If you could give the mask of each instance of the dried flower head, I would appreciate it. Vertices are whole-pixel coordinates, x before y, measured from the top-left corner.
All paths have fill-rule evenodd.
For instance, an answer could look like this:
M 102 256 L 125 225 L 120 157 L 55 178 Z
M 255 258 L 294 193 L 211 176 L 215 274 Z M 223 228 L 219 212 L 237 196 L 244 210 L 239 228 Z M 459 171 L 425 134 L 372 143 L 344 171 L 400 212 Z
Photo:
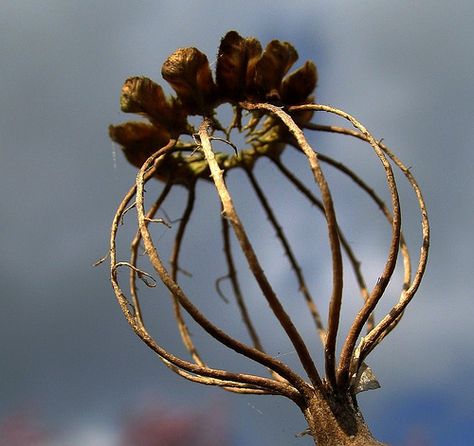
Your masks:
M 146 77 L 138 76 L 127 79 L 123 85 L 120 103 L 122 111 L 129 113 L 136 113 L 146 117 L 162 133 L 163 129 L 175 137 L 194 132 L 186 119 L 191 115 L 214 116 L 216 107 L 227 102 L 239 108 L 242 101 L 258 102 L 263 101 L 287 106 L 311 103 L 313 99 L 312 94 L 317 84 L 317 73 L 315 64 L 309 60 L 299 69 L 287 76 L 288 71 L 298 58 L 298 54 L 291 44 L 276 40 L 271 41 L 263 52 L 260 42 L 252 37 L 244 38 L 234 31 L 230 31 L 223 37 L 218 52 L 215 83 L 206 55 L 194 47 L 178 49 L 165 60 L 161 70 L 163 78 L 168 82 L 176 93 L 176 97 L 166 98 L 161 86 Z M 290 112 L 304 121 L 309 122 L 313 112 Z M 254 112 L 257 123 L 262 112 Z M 130 155 L 130 146 L 126 158 L 139 159 Z M 279 125 L 277 121 L 273 120 L 274 125 Z
M 357 406 L 356 393 L 380 387 L 366 360 L 368 355 L 396 327 L 419 286 L 426 267 L 429 243 L 429 225 L 425 204 L 419 187 L 410 170 L 354 117 L 339 109 L 313 102 L 318 78 L 316 65 L 310 60 L 288 75 L 299 56 L 291 43 L 273 40 L 263 50 L 259 41 L 230 31 L 220 41 L 214 81 L 207 56 L 194 47 L 177 49 L 163 64 L 162 75 L 177 95 L 168 99 L 159 85 L 144 76 L 126 79 L 120 99 L 122 111 L 145 117 L 149 122 L 131 122 L 109 126 L 109 136 L 121 146 L 128 161 L 139 169 L 135 183 L 121 203 L 113 220 L 110 250 L 111 280 L 117 299 L 128 322 L 140 338 L 157 353 L 167 367 L 188 380 L 221 387 L 234 393 L 282 395 L 294 401 L 305 415 L 311 434 L 319 446 L 377 446 Z M 192 295 L 181 287 L 179 259 L 186 230 L 192 218 L 198 180 L 212 182 L 219 199 L 220 213 L 206 215 L 206 225 L 218 218 L 222 231 L 223 261 L 228 274 L 216 280 L 216 293 L 228 301 L 220 289 L 222 279 L 230 280 L 238 311 L 250 343 L 237 339 L 215 324 L 198 308 Z M 327 232 L 333 280 L 325 324 L 298 257 L 271 202 L 281 197 L 267 197 L 256 172 L 257 161 L 264 157 L 275 170 L 274 181 L 282 180 L 300 194 L 310 210 L 321 213 Z M 241 169 L 248 179 L 250 188 L 275 233 L 298 289 L 322 345 L 323 376 L 289 310 L 299 304 L 296 296 L 282 297 L 273 288 L 233 203 L 233 196 L 226 181 L 232 169 Z M 321 163 L 328 164 L 363 192 L 383 215 L 390 229 L 389 247 L 376 284 L 366 281 L 361 263 L 344 233 L 337 216 L 330 185 Z M 171 295 L 176 323 L 183 344 L 189 354 L 186 358 L 178 357 L 159 344 L 147 329 L 141 309 L 136 280 L 141 278 L 147 286 L 155 286 L 152 276 L 139 265 L 147 260 Z M 369 145 L 383 169 L 391 204 L 385 203 L 374 188 L 351 167 L 312 147 L 306 137 L 311 131 L 342 134 L 361 140 Z M 235 372 L 212 366 L 200 356 L 183 311 L 212 337 L 247 360 L 258 364 L 270 375 Z M 248 301 L 264 298 L 277 324 L 292 347 L 304 375 L 267 351 L 257 326 L 262 315 L 250 311 Z M 421 242 L 416 267 L 412 269 L 412 259 L 401 229 L 400 199 L 394 170 L 401 172 L 415 193 L 421 216 Z M 359 308 L 343 337 L 341 325 L 345 264 L 352 270 L 362 299 Z M 116 237 L 124 214 L 134 206 L 136 210 L 137 233 L 131 244 L 130 262 L 117 261 Z M 175 184 L 185 186 L 187 201 L 182 216 L 173 224 L 155 216 L 162 208 Z M 152 235 L 151 223 L 161 223 L 170 228 L 177 225 L 169 266 L 165 265 Z M 396 266 L 403 272 L 399 301 L 377 322 L 373 313 L 394 277 Z M 232 247 L 235 243 L 240 248 L 245 264 L 262 294 L 245 296 L 237 276 Z M 293 171 L 282 155 L 287 148 L 295 148 L 309 168 L 312 181 L 305 183 L 300 171 Z M 153 176 L 165 183 L 155 204 L 145 206 L 145 185 Z M 316 113 L 328 113 L 349 121 L 351 128 L 323 125 L 311 122 Z M 226 129 L 216 117 L 216 108 L 225 103 L 231 104 L 235 115 Z M 118 269 L 125 266 L 130 269 L 129 293 L 125 293 L 118 281 Z M 247 148 L 237 148 L 230 140 L 234 130 L 245 133 Z M 217 153 L 212 146 L 215 140 L 226 143 L 234 150 Z M 196 129 L 188 118 L 193 115 L 203 116 Z M 312 231 L 312 219 L 303 228 L 304 237 Z M 140 259 L 138 251 L 141 242 L 146 254 Z

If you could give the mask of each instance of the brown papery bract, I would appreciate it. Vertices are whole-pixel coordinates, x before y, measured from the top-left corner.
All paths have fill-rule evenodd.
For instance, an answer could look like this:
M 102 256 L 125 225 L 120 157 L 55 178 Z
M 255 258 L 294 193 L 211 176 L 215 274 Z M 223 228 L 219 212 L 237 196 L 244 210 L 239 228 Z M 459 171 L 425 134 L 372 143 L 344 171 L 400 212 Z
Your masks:
M 162 75 L 177 93 L 178 97 L 189 114 L 193 115 L 197 114 L 204 115 L 209 112 L 213 105 L 216 88 L 212 76 L 207 56 L 196 48 L 193 47 L 189 48 L 180 48 L 170 55 L 164 63 L 162 67 Z
M 271 101 L 281 100 L 279 90 L 283 78 L 298 58 L 298 53 L 290 43 L 277 40 L 273 40 L 268 44 L 256 66 L 254 82 L 255 88 L 257 92 L 261 92 L 265 98 Z
M 307 61 L 304 65 L 284 78 L 280 90 L 280 96 L 283 103 L 288 104 L 296 105 L 304 103 L 312 93 L 316 87 L 318 77 L 316 65 L 311 61 Z
M 136 76 L 127 79 L 123 85 L 120 100 L 121 110 L 128 113 L 137 113 L 145 116 L 159 127 L 165 127 L 172 134 L 180 134 L 186 129 L 186 115 L 173 98 L 169 101 L 165 96 L 162 87 L 146 77 L 140 76 Z
M 112 140 L 121 146 L 125 156 L 130 163 L 136 167 L 140 168 L 149 156 L 169 141 L 171 135 L 163 128 L 160 129 L 153 125 L 142 122 L 128 122 L 116 126 L 112 125 L 109 126 L 109 135 Z
M 238 101 L 246 99 L 247 88 L 250 80 L 254 78 L 256 64 L 261 54 L 262 50 L 260 43 L 255 38 L 244 38 L 234 31 L 230 31 L 225 35 L 220 44 L 216 69 L 216 82 L 218 86 L 220 98 L 223 100 Z

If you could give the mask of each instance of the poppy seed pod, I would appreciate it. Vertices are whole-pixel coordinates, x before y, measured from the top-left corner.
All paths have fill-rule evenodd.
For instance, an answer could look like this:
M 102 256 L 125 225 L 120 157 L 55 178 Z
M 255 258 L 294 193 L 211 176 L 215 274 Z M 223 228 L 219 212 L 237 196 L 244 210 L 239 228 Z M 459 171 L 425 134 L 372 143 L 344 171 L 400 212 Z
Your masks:
M 190 114 L 200 114 L 204 115 L 208 110 L 212 108 L 214 97 L 215 87 L 208 61 L 207 56 L 196 48 L 192 47 L 190 48 L 180 48 L 170 55 L 164 63 L 162 67 L 162 76 L 172 87 L 176 92 L 183 105 Z

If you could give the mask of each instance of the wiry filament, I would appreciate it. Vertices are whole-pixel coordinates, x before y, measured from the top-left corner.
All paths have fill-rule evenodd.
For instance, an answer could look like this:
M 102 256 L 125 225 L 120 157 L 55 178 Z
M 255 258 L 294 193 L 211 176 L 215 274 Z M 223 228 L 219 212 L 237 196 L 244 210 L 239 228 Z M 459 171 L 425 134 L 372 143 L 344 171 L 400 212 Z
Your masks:
M 315 325 L 321 340 L 324 346 L 326 333 L 318 309 L 306 283 L 301 267 L 298 262 L 294 253 L 281 225 L 279 223 L 268 201 L 255 176 L 251 170 L 247 169 L 247 173 L 253 188 L 268 218 L 276 232 L 277 236 L 281 243 L 285 253 L 290 263 L 291 268 L 295 273 L 298 283 L 300 292 L 302 293 Z

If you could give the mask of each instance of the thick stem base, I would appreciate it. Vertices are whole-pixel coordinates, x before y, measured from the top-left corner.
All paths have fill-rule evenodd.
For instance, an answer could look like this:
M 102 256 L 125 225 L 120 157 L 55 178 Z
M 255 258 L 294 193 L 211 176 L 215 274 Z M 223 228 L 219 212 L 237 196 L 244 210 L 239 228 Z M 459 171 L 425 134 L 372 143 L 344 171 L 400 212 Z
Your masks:
M 336 395 L 324 396 L 315 391 L 305 399 L 305 403 L 301 407 L 308 424 L 310 432 L 314 439 L 315 445 L 320 446 L 383 446 L 385 445 L 374 439 L 360 412 L 349 395 L 340 396 Z

